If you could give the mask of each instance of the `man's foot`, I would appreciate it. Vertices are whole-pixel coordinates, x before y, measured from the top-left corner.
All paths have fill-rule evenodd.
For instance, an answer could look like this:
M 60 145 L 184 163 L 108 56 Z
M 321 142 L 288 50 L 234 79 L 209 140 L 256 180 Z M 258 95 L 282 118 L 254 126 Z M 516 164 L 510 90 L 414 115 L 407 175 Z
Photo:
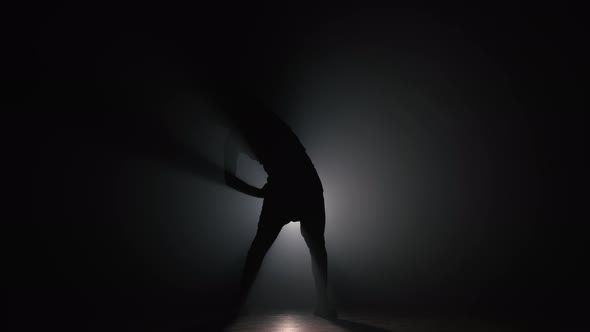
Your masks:
M 314 314 L 315 315 L 322 318 L 330 320 L 333 320 L 338 318 L 338 314 L 336 310 L 332 307 L 327 305 L 320 305 L 315 309 Z
M 244 304 L 244 298 L 240 297 L 238 297 L 228 303 L 225 313 L 227 318 L 231 320 L 236 320 L 239 316 L 243 316 L 248 314 L 247 310 Z

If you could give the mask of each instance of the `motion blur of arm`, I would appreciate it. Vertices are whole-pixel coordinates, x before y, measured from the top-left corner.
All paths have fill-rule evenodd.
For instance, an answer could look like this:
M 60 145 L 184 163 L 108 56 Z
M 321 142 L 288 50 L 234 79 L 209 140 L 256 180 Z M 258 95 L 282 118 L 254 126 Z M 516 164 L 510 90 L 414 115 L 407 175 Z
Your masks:
M 237 165 L 239 150 L 234 135 L 230 134 L 226 141 L 224 155 L 224 176 L 226 184 L 227 184 L 234 189 L 245 194 L 255 197 L 264 198 L 263 189 L 260 189 L 248 184 L 236 176 Z

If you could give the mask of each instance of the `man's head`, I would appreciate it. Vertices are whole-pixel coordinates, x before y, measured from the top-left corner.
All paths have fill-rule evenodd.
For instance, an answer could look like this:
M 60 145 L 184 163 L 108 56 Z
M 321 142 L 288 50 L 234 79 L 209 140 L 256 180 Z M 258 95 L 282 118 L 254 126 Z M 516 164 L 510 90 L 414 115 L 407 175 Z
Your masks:
M 218 125 L 225 127 L 236 127 L 252 121 L 256 121 L 260 116 L 259 115 L 265 108 L 261 100 L 247 88 L 234 82 L 222 81 L 215 81 L 208 87 L 211 107 L 211 120 Z

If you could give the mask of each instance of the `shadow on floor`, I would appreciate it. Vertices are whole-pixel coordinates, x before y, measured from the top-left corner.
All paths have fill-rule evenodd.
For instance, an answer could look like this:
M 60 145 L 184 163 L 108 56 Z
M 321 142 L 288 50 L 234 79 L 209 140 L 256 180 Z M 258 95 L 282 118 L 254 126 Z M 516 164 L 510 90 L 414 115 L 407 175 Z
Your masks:
M 342 319 L 329 319 L 328 321 L 333 324 L 348 331 L 353 332 L 394 332 L 394 331 L 381 328 L 361 323 L 351 321 Z

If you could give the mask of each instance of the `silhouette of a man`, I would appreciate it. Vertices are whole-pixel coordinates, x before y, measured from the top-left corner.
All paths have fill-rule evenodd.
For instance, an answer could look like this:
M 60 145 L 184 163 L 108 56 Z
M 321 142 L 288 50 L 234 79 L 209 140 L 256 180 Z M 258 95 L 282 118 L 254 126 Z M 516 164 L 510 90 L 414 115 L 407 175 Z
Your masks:
M 244 301 L 256 278 L 261 266 L 263 259 L 277 237 L 283 226 L 292 221 L 299 222 L 301 233 L 311 253 L 313 274 L 317 293 L 317 306 L 314 314 L 328 318 L 336 318 L 336 313 L 328 301 L 327 292 L 327 255 L 324 238 L 325 222 L 325 214 L 322 184 L 314 166 L 304 147 L 288 125 L 251 98 L 245 98 L 249 101 L 237 100 L 239 104 L 227 105 L 225 114 L 229 116 L 231 130 L 225 146 L 225 180 L 228 185 L 241 192 L 264 200 L 256 235 L 248 252 L 240 287 L 240 304 Z M 237 162 L 239 153 L 244 153 L 261 164 L 268 175 L 267 182 L 262 189 L 251 186 L 236 176 Z

